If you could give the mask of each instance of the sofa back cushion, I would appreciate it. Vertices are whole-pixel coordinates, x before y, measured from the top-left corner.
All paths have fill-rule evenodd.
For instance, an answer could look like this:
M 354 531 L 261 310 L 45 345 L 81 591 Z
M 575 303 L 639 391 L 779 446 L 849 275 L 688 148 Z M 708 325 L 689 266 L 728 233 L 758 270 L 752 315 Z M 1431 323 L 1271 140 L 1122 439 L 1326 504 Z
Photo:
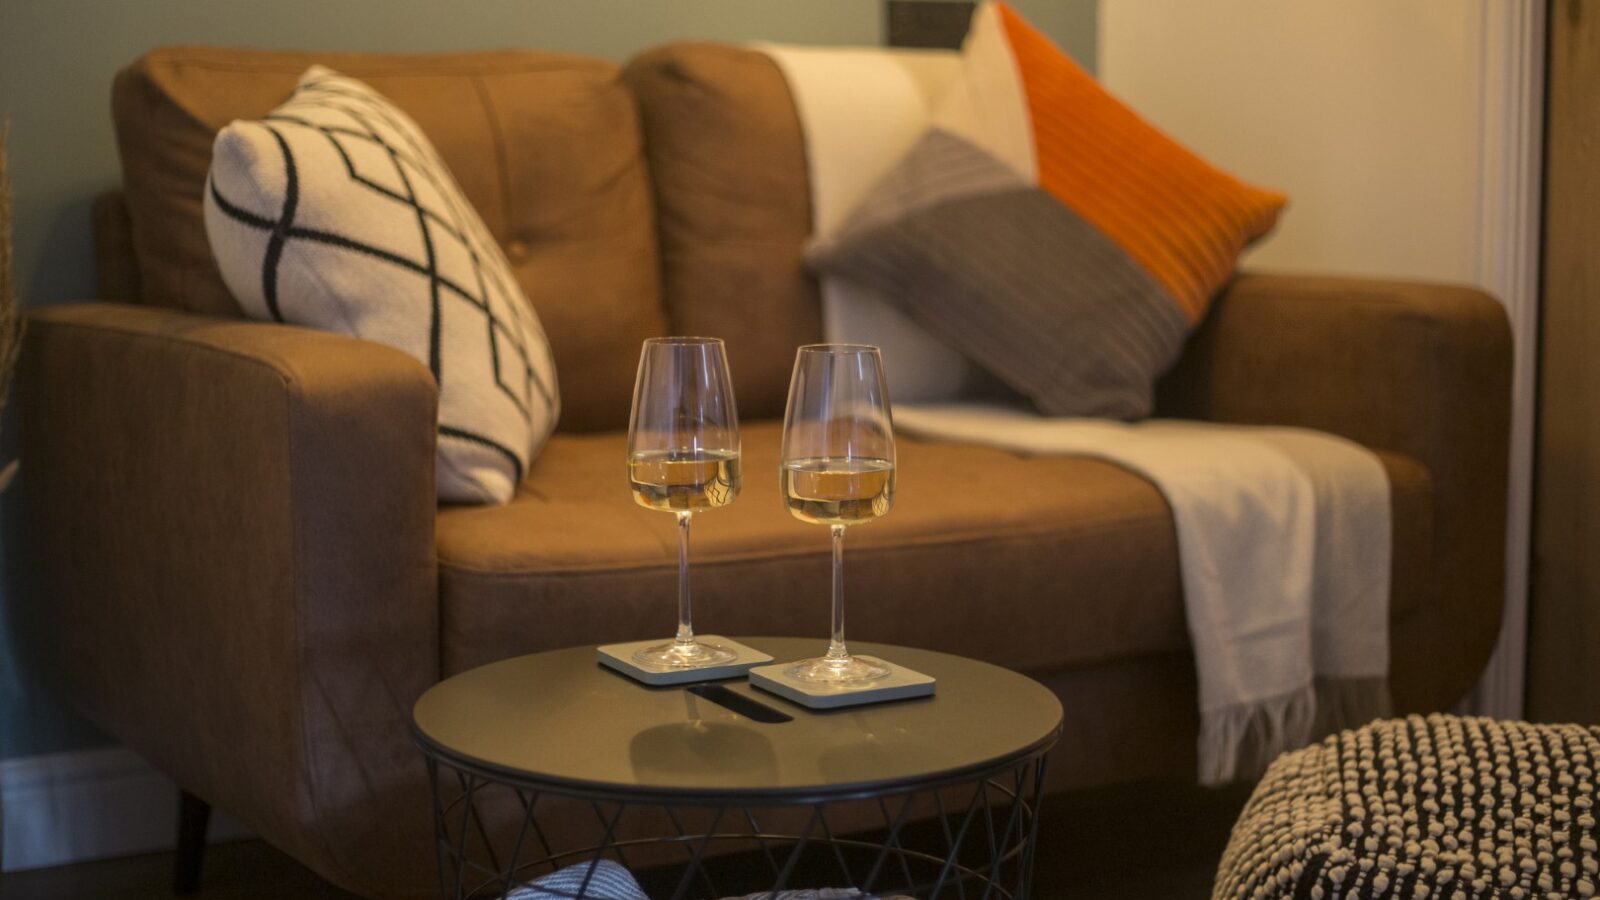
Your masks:
M 813 226 L 805 148 L 788 83 L 768 55 L 727 45 L 680 42 L 643 53 L 629 64 L 624 76 L 638 98 L 656 199 L 663 268 L 663 297 L 675 332 L 725 338 L 740 411 L 746 419 L 779 416 L 783 412 L 796 345 L 822 340 L 818 286 L 805 267 L 803 252 Z
M 259 118 L 287 99 L 304 69 L 318 62 L 367 82 L 411 116 L 427 134 L 502 248 L 550 338 L 562 386 L 562 429 L 572 431 L 625 427 L 640 341 L 668 330 L 661 306 L 654 220 L 634 101 L 610 63 L 564 54 L 506 51 L 432 55 L 297 53 L 229 49 L 169 48 L 151 52 L 117 75 L 113 106 L 142 299 L 148 303 L 213 315 L 240 316 L 239 306 L 225 288 L 207 243 L 202 218 L 203 188 L 216 132 L 235 119 Z

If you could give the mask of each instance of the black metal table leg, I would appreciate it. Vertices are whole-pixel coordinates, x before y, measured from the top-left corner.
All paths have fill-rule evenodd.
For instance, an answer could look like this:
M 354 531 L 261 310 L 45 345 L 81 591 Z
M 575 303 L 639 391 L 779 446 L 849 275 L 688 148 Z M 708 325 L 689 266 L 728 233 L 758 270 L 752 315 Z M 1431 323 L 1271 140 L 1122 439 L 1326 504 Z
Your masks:
M 196 796 L 185 791 L 180 791 L 177 845 L 173 874 L 173 893 L 179 895 L 192 895 L 198 891 L 206 846 L 207 831 L 211 810 L 210 804 Z

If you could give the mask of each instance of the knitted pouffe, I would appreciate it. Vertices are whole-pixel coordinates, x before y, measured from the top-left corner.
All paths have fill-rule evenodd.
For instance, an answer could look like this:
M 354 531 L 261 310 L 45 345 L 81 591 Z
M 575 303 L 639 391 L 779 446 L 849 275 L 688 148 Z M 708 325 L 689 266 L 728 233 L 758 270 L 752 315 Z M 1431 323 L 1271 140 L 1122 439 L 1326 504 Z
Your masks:
M 1600 886 L 1595 768 L 1600 758 L 1600 727 L 1545 725 L 1434 715 L 1376 722 L 1277 758 L 1258 785 L 1235 826 L 1216 879 L 1212 898 L 1452 900 L 1593 897 Z

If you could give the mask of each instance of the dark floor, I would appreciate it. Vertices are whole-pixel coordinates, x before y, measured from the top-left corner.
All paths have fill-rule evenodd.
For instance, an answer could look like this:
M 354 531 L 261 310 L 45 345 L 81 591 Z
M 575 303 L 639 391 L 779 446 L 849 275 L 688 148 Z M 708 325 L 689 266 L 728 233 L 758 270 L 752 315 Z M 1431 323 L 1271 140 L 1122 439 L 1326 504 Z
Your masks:
M 0 896 L 6 900 L 91 900 L 151 900 L 171 898 L 172 853 L 163 853 L 0 875 Z M 284 898 L 332 898 L 348 900 L 354 896 L 336 889 L 282 853 L 259 840 L 216 845 L 207 850 L 201 891 L 193 896 L 207 900 L 277 900 Z
M 1179 785 L 1145 785 L 1049 797 L 1044 807 L 1036 876 L 1039 900 L 1121 900 L 1134 897 L 1160 897 L 1169 900 L 1204 900 L 1209 897 L 1212 873 L 1226 841 L 1228 830 L 1247 796 L 1247 790 L 1206 791 Z M 7 900 L 153 900 L 170 897 L 171 853 L 143 856 L 0 876 L 0 896 Z M 200 900 L 260 900 L 284 898 L 351 898 L 259 840 L 213 846 L 207 854 Z

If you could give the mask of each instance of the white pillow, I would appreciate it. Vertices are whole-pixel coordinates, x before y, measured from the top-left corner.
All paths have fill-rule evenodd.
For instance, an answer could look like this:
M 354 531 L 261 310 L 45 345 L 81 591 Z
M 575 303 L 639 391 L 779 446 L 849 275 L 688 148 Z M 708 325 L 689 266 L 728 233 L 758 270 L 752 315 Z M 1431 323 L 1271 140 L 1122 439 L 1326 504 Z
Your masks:
M 965 70 L 961 55 L 955 52 L 874 48 L 809 47 L 757 44 L 783 70 L 802 122 L 810 164 L 809 177 L 815 238 L 826 241 L 927 131 L 932 111 Z M 936 402 L 984 395 L 995 379 L 918 324 L 871 287 L 824 275 L 821 279 L 823 336 L 827 341 L 875 344 L 881 348 L 890 394 L 895 402 Z
M 507 501 L 558 421 L 559 399 L 553 356 L 536 314 L 516 283 L 502 252 L 417 124 L 368 86 L 317 65 L 303 74 L 293 96 L 260 121 L 235 121 L 218 133 L 204 201 L 206 231 L 225 282 L 249 316 L 338 332 L 401 349 L 429 367 L 440 387 L 436 486 L 441 500 L 500 504 Z

